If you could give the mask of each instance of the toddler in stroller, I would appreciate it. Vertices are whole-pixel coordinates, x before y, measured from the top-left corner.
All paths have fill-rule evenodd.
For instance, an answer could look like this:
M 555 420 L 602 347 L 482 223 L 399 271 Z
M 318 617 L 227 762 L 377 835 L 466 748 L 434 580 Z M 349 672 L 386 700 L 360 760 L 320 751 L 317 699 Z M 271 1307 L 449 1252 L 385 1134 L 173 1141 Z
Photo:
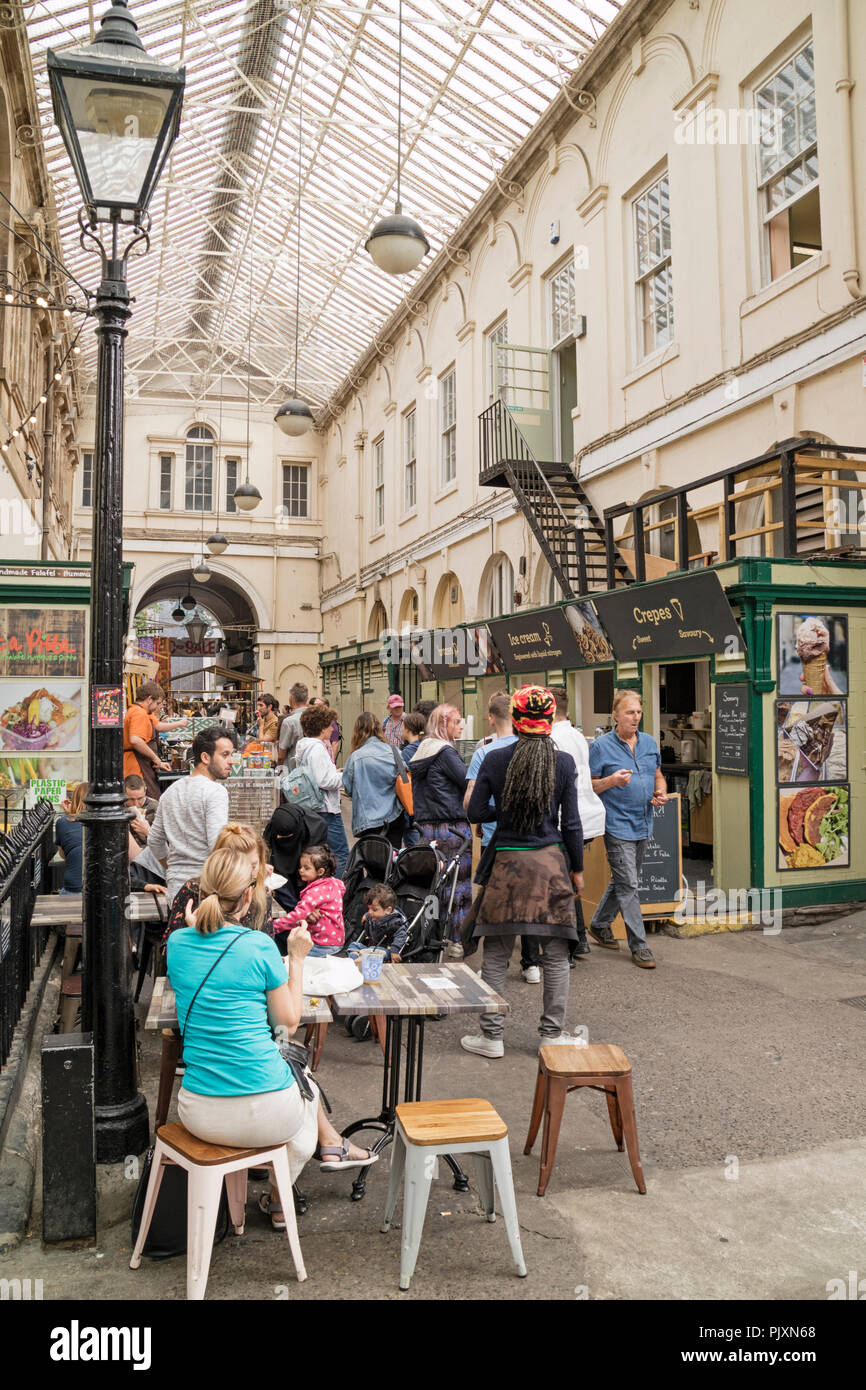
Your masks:
M 374 885 L 366 894 L 367 911 L 362 919 L 360 934 L 348 945 L 346 955 L 357 962 L 362 948 L 369 947 L 384 949 L 386 961 L 399 962 L 408 933 L 408 924 L 403 912 L 399 910 L 394 890 L 388 884 Z

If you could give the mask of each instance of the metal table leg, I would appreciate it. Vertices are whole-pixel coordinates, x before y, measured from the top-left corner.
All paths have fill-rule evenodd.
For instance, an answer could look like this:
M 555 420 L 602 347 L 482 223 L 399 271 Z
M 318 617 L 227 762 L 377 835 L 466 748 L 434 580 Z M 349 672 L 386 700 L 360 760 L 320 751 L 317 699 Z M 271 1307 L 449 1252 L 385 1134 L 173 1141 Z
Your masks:
M 378 1117 L 352 1122 L 343 1132 L 343 1138 L 349 1138 L 354 1134 L 364 1129 L 382 1130 L 382 1136 L 371 1148 L 372 1152 L 379 1154 L 393 1141 L 396 1108 L 399 1101 L 402 1037 L 402 1018 L 389 1016 L 386 1020 L 386 1031 L 383 1076 L 382 1110 Z M 362 1167 L 352 1185 L 351 1200 L 358 1201 L 364 1199 L 368 1169 Z

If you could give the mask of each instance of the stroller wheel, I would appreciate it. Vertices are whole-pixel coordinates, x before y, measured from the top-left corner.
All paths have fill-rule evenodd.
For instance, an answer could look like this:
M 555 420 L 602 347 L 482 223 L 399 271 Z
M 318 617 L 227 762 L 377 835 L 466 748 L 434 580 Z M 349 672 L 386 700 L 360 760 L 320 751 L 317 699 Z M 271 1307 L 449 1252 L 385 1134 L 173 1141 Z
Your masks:
M 356 1040 L 361 1041 L 367 1040 L 371 1035 L 371 1031 L 369 1017 L 365 1015 L 355 1016 L 351 1018 L 351 1034 Z
M 346 1032 L 350 1037 L 353 1036 L 353 1026 L 356 1020 L 356 1016 L 347 1016 L 343 1021 Z

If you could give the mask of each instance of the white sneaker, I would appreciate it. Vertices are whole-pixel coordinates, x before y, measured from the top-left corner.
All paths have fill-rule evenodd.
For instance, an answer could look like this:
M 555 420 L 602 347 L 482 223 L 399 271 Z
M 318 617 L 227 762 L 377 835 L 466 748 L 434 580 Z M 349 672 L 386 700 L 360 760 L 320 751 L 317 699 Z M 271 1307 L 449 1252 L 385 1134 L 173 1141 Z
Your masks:
M 541 975 L 540 968 L 534 965 L 530 965 L 522 970 L 522 976 L 524 981 L 529 984 L 537 984 L 541 982 Z
M 539 1049 L 544 1046 L 553 1045 L 583 1045 L 582 1041 L 575 1036 L 566 1032 L 563 1032 L 556 1036 L 550 1037 L 542 1036 L 539 1041 Z
M 468 1052 L 491 1058 L 500 1058 L 504 1056 L 504 1043 L 500 1040 L 491 1039 L 482 1034 L 475 1036 L 464 1036 L 461 1040 L 461 1047 Z
M 464 958 L 464 950 L 460 942 L 450 941 L 446 943 L 444 950 L 444 958 L 447 960 L 462 961 Z

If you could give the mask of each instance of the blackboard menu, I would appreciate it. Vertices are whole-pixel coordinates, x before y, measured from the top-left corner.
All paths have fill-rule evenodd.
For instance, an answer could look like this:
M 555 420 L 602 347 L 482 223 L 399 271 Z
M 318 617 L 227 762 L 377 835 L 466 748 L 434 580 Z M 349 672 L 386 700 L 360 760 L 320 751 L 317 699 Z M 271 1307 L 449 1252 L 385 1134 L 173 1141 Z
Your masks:
M 646 846 L 639 879 L 639 898 L 642 906 L 673 905 L 678 902 L 681 888 L 682 862 L 681 799 L 678 794 L 669 796 L 664 806 L 653 806 L 653 830 Z
M 749 745 L 748 688 L 745 684 L 731 685 L 716 685 L 714 701 L 714 769 L 716 773 L 747 777 L 749 773 Z

